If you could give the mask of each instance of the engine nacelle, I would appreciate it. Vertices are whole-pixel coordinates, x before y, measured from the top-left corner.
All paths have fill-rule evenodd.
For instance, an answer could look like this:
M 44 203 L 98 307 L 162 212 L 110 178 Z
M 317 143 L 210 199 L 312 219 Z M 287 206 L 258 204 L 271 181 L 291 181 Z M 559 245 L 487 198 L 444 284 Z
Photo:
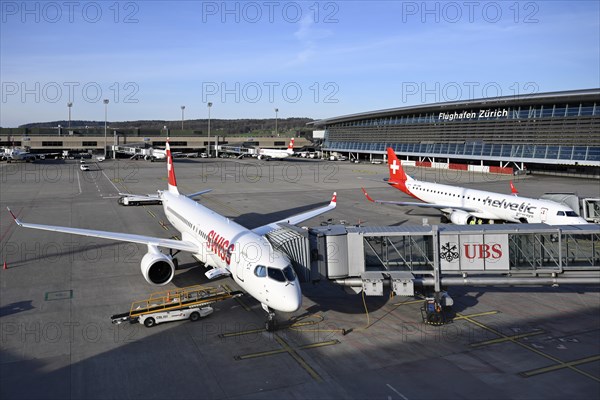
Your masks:
M 457 225 L 466 225 L 470 223 L 471 221 L 475 219 L 475 217 L 464 211 L 459 210 L 455 211 L 450 214 L 450 218 L 451 222 Z
M 175 272 L 175 266 L 172 258 L 168 255 L 158 252 L 147 252 L 141 260 L 141 271 L 146 281 L 150 284 L 158 286 L 165 285 L 171 281 Z

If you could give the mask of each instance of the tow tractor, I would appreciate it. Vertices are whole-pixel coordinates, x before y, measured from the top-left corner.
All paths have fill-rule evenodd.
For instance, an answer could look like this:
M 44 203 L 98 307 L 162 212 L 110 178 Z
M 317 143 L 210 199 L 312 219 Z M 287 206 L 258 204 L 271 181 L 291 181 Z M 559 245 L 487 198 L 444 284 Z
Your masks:
M 149 298 L 142 300 L 133 302 L 129 312 L 113 315 L 111 318 L 113 324 L 120 324 L 124 322 L 144 324 L 147 327 L 151 327 L 160 323 L 188 319 L 192 321 L 196 321 L 211 314 L 214 310 L 209 306 L 219 301 L 239 297 L 243 294 L 241 291 L 232 291 L 221 286 L 217 288 L 197 285 L 189 287 L 162 291 L 151 294 Z

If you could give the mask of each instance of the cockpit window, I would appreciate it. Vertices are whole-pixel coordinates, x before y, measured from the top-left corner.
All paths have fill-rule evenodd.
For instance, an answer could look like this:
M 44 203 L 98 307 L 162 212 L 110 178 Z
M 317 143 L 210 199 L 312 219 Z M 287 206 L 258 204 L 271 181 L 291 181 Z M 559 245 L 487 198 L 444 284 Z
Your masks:
M 563 211 L 558 211 L 557 214 L 559 216 L 565 216 L 565 212 Z
M 296 275 L 293 269 L 289 264 L 288 266 L 283 269 L 283 272 L 287 280 L 291 282 L 294 282 L 296 278 Z
M 268 276 L 273 279 L 279 282 L 284 282 L 287 280 L 286 279 L 281 269 L 273 268 L 269 267 L 268 270 Z
M 265 277 L 267 274 L 267 269 L 265 266 L 261 265 L 257 265 L 254 271 L 254 274 L 259 277 Z
M 566 216 L 571 217 L 579 217 L 575 211 L 565 211 Z

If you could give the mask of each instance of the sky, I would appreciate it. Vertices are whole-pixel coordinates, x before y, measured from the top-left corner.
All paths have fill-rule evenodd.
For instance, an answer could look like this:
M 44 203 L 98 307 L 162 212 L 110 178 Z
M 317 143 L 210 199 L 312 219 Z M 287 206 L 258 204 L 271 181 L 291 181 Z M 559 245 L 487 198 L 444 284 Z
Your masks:
M 361 112 L 428 103 L 600 87 L 600 1 L 429 1 L 150 1 L 1 1 L 0 35 L 1 127 L 13 127 L 32 122 L 67 120 L 68 102 L 72 102 L 72 120 L 104 120 L 104 98 L 109 121 L 159 120 L 180 120 L 184 105 L 184 119 L 207 119 L 210 104 L 211 119 L 265 118 L 277 118 L 304 117 L 319 119 Z

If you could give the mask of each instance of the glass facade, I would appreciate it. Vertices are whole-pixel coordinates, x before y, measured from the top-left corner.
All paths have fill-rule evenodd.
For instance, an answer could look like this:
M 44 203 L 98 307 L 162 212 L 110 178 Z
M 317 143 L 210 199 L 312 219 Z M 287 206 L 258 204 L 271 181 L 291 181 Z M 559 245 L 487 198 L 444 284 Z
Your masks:
M 538 95 L 531 98 L 500 98 L 464 102 L 458 105 L 449 103 L 402 108 L 329 119 L 315 122 L 317 129 L 325 129 L 324 150 L 363 153 L 384 153 L 387 147 L 392 147 L 399 155 L 488 160 L 540 162 L 558 164 L 576 164 L 600 166 L 600 89 L 575 92 L 566 92 Z

